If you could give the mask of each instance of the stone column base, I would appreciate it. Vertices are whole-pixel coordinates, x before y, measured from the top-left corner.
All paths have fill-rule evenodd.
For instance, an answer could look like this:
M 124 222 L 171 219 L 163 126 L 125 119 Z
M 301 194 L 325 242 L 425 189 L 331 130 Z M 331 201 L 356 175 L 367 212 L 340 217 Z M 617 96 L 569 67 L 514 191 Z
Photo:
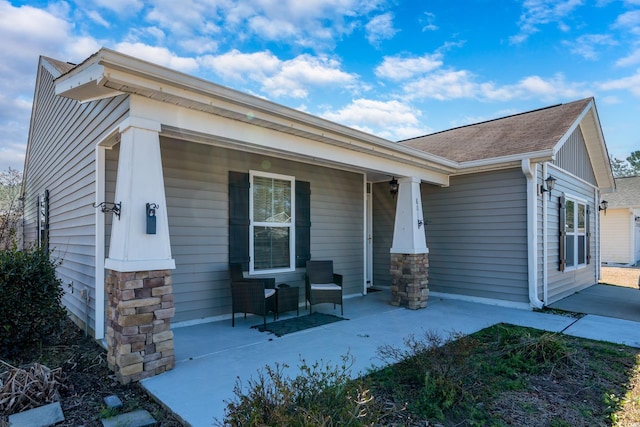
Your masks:
M 429 292 L 427 276 L 428 272 L 428 254 L 399 254 L 391 253 L 391 288 L 392 296 L 391 305 L 405 307 L 409 309 L 418 309 L 426 307 Z
M 106 337 L 108 348 L 107 360 L 110 369 L 114 371 L 119 381 L 124 384 L 150 377 L 172 369 L 175 364 L 173 333 L 169 323 L 175 312 L 170 270 L 131 272 L 119 272 L 107 269 L 105 284 L 108 299 L 107 312 L 107 332 Z

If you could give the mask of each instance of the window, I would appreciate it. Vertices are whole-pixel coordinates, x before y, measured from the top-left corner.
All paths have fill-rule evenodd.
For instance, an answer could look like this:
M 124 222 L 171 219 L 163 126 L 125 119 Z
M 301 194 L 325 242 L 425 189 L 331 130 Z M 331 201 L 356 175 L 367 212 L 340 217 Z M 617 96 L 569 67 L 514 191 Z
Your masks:
M 561 200 L 561 242 L 560 249 L 561 255 L 560 268 L 563 272 L 564 267 L 571 268 L 576 268 L 588 264 L 590 260 L 589 247 L 589 209 L 585 202 L 567 198 L 563 196 Z
M 258 172 L 250 172 L 250 229 L 249 233 L 250 243 L 250 272 L 267 272 L 292 270 L 295 266 L 295 212 L 293 208 L 295 204 L 295 181 L 294 177 Z

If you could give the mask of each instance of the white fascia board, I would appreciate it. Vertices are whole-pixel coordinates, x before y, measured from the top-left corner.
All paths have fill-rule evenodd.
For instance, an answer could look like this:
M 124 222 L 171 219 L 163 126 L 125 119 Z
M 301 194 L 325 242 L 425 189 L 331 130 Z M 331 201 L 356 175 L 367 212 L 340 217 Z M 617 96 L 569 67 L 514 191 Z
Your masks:
M 457 174 L 464 174 L 509 168 L 520 167 L 523 160 L 526 160 L 535 163 L 549 161 L 553 160 L 555 153 L 553 149 L 546 150 L 528 153 L 523 153 L 515 155 L 478 160 L 460 163 Z
M 580 123 L 581 128 L 585 137 L 585 143 L 587 151 L 591 160 L 599 189 L 602 191 L 615 190 L 615 181 L 611 167 L 609 154 L 605 142 L 596 108 L 592 101 L 590 105 L 589 114 L 584 116 Z
M 92 101 L 116 96 L 122 94 L 122 92 L 106 87 L 104 84 L 106 80 L 104 67 L 101 64 L 93 62 L 77 70 L 73 70 L 57 79 L 55 86 L 55 95 L 73 99 L 83 103 Z

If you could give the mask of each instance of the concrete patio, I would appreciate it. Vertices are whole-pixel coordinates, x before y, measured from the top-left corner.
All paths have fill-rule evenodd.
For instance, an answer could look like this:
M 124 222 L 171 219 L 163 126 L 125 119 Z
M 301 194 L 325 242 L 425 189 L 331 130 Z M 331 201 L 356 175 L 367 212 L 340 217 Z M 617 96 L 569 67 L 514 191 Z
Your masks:
M 351 373 L 355 376 L 383 363 L 377 356 L 377 348 L 386 344 L 401 346 L 404 338 L 411 334 L 418 336 L 429 330 L 445 335 L 452 332 L 471 333 L 500 322 L 526 326 L 581 337 L 620 343 L 640 348 L 640 322 L 588 314 L 579 320 L 572 317 L 442 298 L 430 297 L 426 309 L 414 311 L 389 305 L 390 291 L 381 291 L 345 300 L 344 317 L 349 319 L 324 326 L 279 337 L 249 327 L 261 322 L 260 318 L 249 316 L 246 320 L 238 315 L 234 329 L 229 320 L 178 328 L 174 328 L 176 365 L 172 371 L 143 381 L 141 385 L 187 423 L 195 427 L 214 425 L 216 419 L 222 421 L 226 401 L 233 397 L 233 389 L 238 378 L 245 382 L 266 365 L 283 364 L 296 368 L 301 360 L 338 363 L 343 355 L 350 354 L 356 359 Z M 316 310 L 339 315 L 339 306 L 335 311 L 330 304 L 318 305 Z

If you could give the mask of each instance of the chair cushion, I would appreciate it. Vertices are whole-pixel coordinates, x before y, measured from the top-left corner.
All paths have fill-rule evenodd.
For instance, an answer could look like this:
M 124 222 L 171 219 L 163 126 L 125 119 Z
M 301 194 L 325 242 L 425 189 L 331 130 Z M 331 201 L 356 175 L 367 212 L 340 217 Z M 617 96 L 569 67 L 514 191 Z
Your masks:
M 311 284 L 311 289 L 314 290 L 340 290 L 341 288 L 340 286 L 334 283 L 324 283 L 320 284 Z
M 274 295 L 276 291 L 275 289 L 271 289 L 267 288 L 264 290 L 265 296 L 265 298 L 268 298 Z

